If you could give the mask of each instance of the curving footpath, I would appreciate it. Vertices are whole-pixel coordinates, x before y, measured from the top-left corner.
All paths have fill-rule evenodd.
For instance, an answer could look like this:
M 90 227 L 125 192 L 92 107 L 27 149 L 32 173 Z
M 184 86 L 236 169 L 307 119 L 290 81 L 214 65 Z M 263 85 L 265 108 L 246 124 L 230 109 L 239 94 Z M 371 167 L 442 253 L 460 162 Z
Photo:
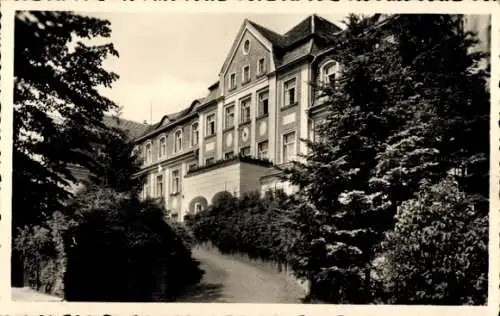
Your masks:
M 193 251 L 193 257 L 201 262 L 200 268 L 206 271 L 200 283 L 177 301 L 180 302 L 196 302 L 237 303 L 301 303 L 301 299 L 305 296 L 304 290 L 295 282 L 280 274 L 259 266 L 243 262 L 233 258 L 208 251 L 201 248 L 195 248 Z

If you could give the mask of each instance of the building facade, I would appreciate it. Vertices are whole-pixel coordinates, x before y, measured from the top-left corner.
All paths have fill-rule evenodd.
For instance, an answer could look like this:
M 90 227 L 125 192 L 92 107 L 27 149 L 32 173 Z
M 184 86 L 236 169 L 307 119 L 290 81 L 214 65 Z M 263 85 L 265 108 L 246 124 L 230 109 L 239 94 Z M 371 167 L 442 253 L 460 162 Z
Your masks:
M 143 156 L 144 166 L 141 173 L 147 176 L 142 197 L 161 198 L 172 217 L 182 220 L 187 213 L 199 211 L 207 207 L 217 195 L 227 191 L 236 197 L 244 192 L 280 188 L 289 193 L 293 188 L 279 179 L 276 167 L 297 159 L 297 154 L 307 152 L 306 144 L 299 139 L 314 138 L 314 126 L 325 114 L 310 83 L 332 81 L 340 69 L 333 56 L 334 43 L 342 31 L 337 25 L 313 14 L 284 34 L 279 34 L 248 20 L 244 21 L 221 68 L 218 81 L 209 87 L 207 96 L 193 101 L 188 107 L 180 112 L 165 116 L 136 139 L 137 148 Z

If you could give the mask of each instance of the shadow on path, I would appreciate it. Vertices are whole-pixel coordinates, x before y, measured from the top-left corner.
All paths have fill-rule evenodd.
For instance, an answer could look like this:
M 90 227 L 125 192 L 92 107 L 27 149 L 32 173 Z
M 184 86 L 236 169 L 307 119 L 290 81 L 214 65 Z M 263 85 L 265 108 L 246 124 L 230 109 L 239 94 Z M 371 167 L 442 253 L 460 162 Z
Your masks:
M 285 276 L 257 266 L 236 260 L 227 256 L 207 251 L 197 248 L 193 250 L 193 257 L 200 262 L 200 268 L 205 272 L 202 279 L 199 284 L 187 290 L 184 295 L 175 301 L 180 302 L 195 302 L 236 303 L 301 303 L 301 299 L 305 296 L 303 289 L 297 284 L 288 280 Z

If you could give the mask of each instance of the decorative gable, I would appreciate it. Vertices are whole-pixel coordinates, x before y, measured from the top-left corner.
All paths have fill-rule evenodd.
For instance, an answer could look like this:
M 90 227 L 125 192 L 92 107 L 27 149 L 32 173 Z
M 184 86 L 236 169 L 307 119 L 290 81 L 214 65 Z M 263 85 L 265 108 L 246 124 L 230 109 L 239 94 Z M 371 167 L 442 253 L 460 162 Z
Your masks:
M 229 93 L 240 88 L 246 84 L 257 79 L 266 73 L 274 71 L 275 67 L 273 57 L 273 46 L 261 33 L 246 20 L 245 20 L 235 40 L 228 56 L 222 68 L 220 76 L 223 89 L 225 94 Z

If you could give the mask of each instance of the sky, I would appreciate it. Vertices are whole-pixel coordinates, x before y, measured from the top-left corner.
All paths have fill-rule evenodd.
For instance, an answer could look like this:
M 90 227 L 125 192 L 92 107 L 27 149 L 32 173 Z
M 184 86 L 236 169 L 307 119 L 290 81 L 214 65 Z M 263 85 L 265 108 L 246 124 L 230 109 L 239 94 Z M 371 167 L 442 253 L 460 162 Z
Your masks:
M 122 107 L 121 117 L 139 122 L 157 122 L 166 114 L 173 113 L 187 107 L 195 99 L 206 96 L 209 86 L 218 81 L 218 74 L 245 17 L 278 33 L 283 34 L 308 16 L 306 15 L 218 13 L 195 14 L 191 13 L 99 13 L 88 13 L 88 15 L 105 19 L 111 22 L 112 35 L 105 42 L 112 42 L 121 57 L 105 59 L 104 69 L 116 72 L 120 77 L 111 89 L 101 89 L 101 93 L 108 97 Z M 342 15 L 321 15 L 322 17 L 341 25 Z

